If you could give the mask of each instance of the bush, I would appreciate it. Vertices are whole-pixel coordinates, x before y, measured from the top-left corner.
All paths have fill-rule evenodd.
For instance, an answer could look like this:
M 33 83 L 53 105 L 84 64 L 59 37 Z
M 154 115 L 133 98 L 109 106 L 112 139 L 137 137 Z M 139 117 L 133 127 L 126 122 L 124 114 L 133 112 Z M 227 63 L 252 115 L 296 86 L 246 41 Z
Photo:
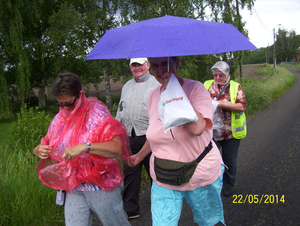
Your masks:
M 45 136 L 47 132 L 49 125 L 51 121 L 51 117 L 43 112 L 38 112 L 38 107 L 32 108 L 27 109 L 26 103 L 21 109 L 21 113 L 17 113 L 17 121 L 13 122 L 11 126 L 10 134 L 8 143 L 11 149 L 15 149 L 22 150 L 25 152 L 31 152 L 40 142 L 41 138 Z

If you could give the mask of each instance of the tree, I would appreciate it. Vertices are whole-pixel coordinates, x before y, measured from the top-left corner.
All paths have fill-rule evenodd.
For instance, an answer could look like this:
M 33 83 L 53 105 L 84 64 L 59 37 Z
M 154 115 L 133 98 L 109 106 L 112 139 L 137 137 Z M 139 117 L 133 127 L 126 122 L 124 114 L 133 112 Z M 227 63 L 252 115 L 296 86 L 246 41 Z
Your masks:
M 296 34 L 296 32 L 294 30 L 288 31 L 284 29 L 279 29 L 276 42 L 275 44 L 276 46 L 276 57 L 278 60 L 278 62 L 282 62 L 282 61 L 286 62 L 291 61 L 293 60 L 295 55 L 296 55 L 300 45 L 300 36 Z
M 1 1 L 1 18 L 0 16 L 1 36 L 0 43 L 3 54 L 1 58 L 2 64 L 4 65 L 2 73 L 7 83 L 11 87 L 16 86 L 18 91 L 17 95 L 23 104 L 25 98 L 30 91 L 32 87 L 44 85 L 43 80 L 39 80 L 40 76 L 47 75 L 49 76 L 51 69 L 51 51 L 45 38 L 44 34 L 47 30 L 49 28 L 48 19 L 53 10 L 55 11 L 59 3 L 54 0 L 50 0 L 46 2 L 42 1 L 35 1 L 25 0 L 21 1 L 13 0 L 9 0 L 5 1 Z
M 103 66 L 108 67 L 108 74 L 120 73 L 119 67 L 110 67 L 110 61 L 98 61 L 90 62 L 84 61 L 85 56 L 107 30 L 120 25 L 116 16 L 121 0 L 65 0 L 61 1 L 51 0 L 45 1 L 41 0 L 37 1 L 23 0 L 24 1 L 10 0 L 6 1 L 1 1 L 0 28 L 0 42 L 2 70 L 0 74 L 0 83 L 2 90 L 8 90 L 8 85 L 11 91 L 16 85 L 18 92 L 17 94 L 23 104 L 25 98 L 33 88 L 39 88 L 39 108 L 45 107 L 45 87 L 50 85 L 59 72 L 71 71 L 80 75 L 83 83 L 99 83 L 102 79 Z M 0 95 L 1 103 L 6 104 L 1 109 L 8 109 L 7 95 Z
M 159 16 L 170 15 L 232 23 L 236 27 L 245 25 L 238 22 L 236 10 L 240 7 L 247 7 L 251 9 L 254 0 L 225 1 L 217 0 L 165 0 L 161 1 L 139 0 L 47 0 L 32 1 L 28 0 L 8 0 L 1 1 L 0 28 L 0 41 L 2 69 L 0 76 L 0 83 L 2 90 L 6 90 L 9 85 L 11 89 L 17 85 L 18 95 L 23 103 L 25 98 L 33 88 L 39 88 L 39 108 L 45 107 L 45 87 L 51 84 L 58 72 L 71 71 L 80 75 L 83 83 L 98 83 L 105 77 L 104 81 L 110 81 L 110 78 L 119 79 L 121 73 L 125 73 L 125 78 L 129 73 L 127 60 L 113 60 L 83 61 L 86 55 L 107 30 L 126 24 Z M 197 77 L 199 73 L 204 76 L 208 72 L 207 67 L 211 66 L 218 59 L 228 60 L 233 54 L 221 54 L 214 56 L 193 56 L 188 58 L 182 57 L 184 75 Z M 110 91 L 109 82 L 107 82 L 107 104 L 110 108 Z M 0 95 L 1 103 L 7 104 L 8 95 Z M 184 67 L 185 63 L 189 67 Z
M 0 66 L 1 64 L 0 71 L 0 107 L 0 120 L 3 118 L 8 118 L 12 115 L 11 114 L 9 107 L 9 98 L 7 90 L 8 87 L 5 79 L 3 73 L 3 66 L 1 60 L 0 62 Z
M 25 16 L 30 22 L 37 11 L 37 6 L 35 2 L 34 3 L 28 0 L 20 1 L 9 0 L 0 2 L 1 11 L 0 16 L 0 32 L 1 66 L 0 81 L 1 79 L 0 87 L 4 92 L 8 90 L 10 85 L 7 81 L 13 80 L 18 87 L 18 93 L 23 102 L 25 95 L 30 86 L 29 78 L 31 73 L 30 62 L 30 48 L 28 48 L 28 44 L 26 36 L 26 24 L 23 19 Z M 2 94 L 0 96 L 2 105 L 1 112 L 2 115 L 9 115 L 9 108 L 8 95 Z M 22 11 L 26 7 L 32 14 L 27 14 Z
M 110 90 L 110 73 L 118 72 L 118 67 L 110 67 L 110 61 L 84 61 L 84 59 L 90 50 L 97 42 L 107 30 L 117 26 L 119 24 L 116 15 L 120 2 L 119 0 L 105 0 L 101 1 L 93 0 L 65 0 L 60 6 L 58 11 L 53 13 L 50 18 L 50 27 L 46 34 L 53 46 L 53 50 L 52 54 L 55 58 L 54 65 L 56 70 L 55 74 L 62 71 L 71 71 L 79 74 L 83 83 L 91 83 L 95 84 L 99 83 L 104 79 L 106 81 L 106 86 L 107 93 L 106 104 L 109 108 L 112 106 Z
M 50 18 L 50 27 L 46 34 L 53 46 L 53 50 L 52 54 L 56 60 L 53 63 L 56 69 L 56 73 L 62 71 L 71 71 L 80 75 L 83 84 L 88 84 L 93 83 L 97 89 L 97 84 L 104 80 L 106 88 L 106 104 L 108 108 L 112 108 L 110 79 L 119 79 L 121 73 L 121 69 L 124 64 L 125 60 L 107 60 L 85 61 L 84 59 L 91 49 L 105 33 L 108 30 L 120 25 L 119 17 L 116 16 L 118 12 L 121 2 L 120 0 L 64 0 L 60 6 L 58 11 L 53 13 Z
M 258 50 L 250 51 L 250 54 L 246 55 L 244 58 L 244 63 L 247 64 L 260 64 L 265 63 L 267 62 L 266 55 L 268 51 L 269 53 L 269 59 L 273 60 L 271 49 L 267 50 L 269 49 L 263 47 Z
M 246 7 L 251 11 L 253 5 L 255 0 L 225 0 L 223 1 L 217 1 L 217 3 L 212 5 L 212 9 L 215 21 L 219 22 L 219 21 L 232 24 L 233 25 L 243 34 L 247 37 L 248 37 L 248 32 L 244 29 L 245 23 L 246 22 L 242 22 L 242 18 L 240 14 L 240 8 L 243 9 Z M 231 55 L 237 58 L 238 58 L 239 63 L 240 75 L 241 82 L 243 82 L 243 66 L 242 68 L 243 62 L 243 56 L 245 52 L 248 54 L 249 52 L 245 51 L 239 51 L 241 52 L 236 52 Z M 225 54 L 223 60 L 227 61 L 226 56 L 229 56 Z M 221 21 L 219 18 L 220 13 L 221 15 Z

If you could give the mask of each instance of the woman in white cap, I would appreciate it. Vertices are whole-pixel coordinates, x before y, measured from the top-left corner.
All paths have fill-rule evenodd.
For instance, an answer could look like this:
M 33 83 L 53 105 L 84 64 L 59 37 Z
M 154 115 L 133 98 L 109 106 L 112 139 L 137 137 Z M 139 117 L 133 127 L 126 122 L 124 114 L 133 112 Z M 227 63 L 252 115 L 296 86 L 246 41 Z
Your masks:
M 230 80 L 230 67 L 225 61 L 219 61 L 211 67 L 214 78 L 213 80 L 209 80 L 204 83 L 204 85 L 209 92 L 214 104 L 216 102 L 217 108 L 214 114 L 214 124 L 217 120 L 218 125 L 214 125 L 214 140 L 222 153 L 222 156 L 224 163 L 227 167 L 223 176 L 223 195 L 227 197 L 231 196 L 233 192 L 233 188 L 235 184 L 237 166 L 236 162 L 240 143 L 240 140 L 246 136 L 246 118 L 244 113 L 246 105 L 246 97 L 239 83 Z

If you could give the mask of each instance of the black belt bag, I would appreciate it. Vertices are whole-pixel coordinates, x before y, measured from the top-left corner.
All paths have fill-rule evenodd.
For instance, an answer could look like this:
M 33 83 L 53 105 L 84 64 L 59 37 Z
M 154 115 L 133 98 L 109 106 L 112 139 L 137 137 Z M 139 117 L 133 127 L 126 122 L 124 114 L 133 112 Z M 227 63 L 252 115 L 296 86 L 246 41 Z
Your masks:
M 156 176 L 156 180 L 162 183 L 179 186 L 183 183 L 187 183 L 191 179 L 198 164 L 206 155 L 212 148 L 212 143 L 210 142 L 209 144 L 196 160 L 193 161 L 188 163 L 157 158 L 158 157 L 154 157 L 154 169 Z

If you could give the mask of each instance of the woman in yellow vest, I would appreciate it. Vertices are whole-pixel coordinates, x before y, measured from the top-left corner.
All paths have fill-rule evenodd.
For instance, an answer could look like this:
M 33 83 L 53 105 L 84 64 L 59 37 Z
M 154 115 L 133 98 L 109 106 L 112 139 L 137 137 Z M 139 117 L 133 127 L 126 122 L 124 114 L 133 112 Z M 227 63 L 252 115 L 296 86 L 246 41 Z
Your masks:
M 227 167 L 223 176 L 223 195 L 227 197 L 231 196 L 233 192 L 233 188 L 235 184 L 237 166 L 236 162 L 240 143 L 240 140 L 246 136 L 246 118 L 244 113 L 246 105 L 246 97 L 239 83 L 230 80 L 230 67 L 225 61 L 219 61 L 211 68 L 214 78 L 215 79 L 206 81 L 204 85 L 209 92 L 213 101 L 213 109 L 217 109 L 214 112 L 214 127 L 213 125 L 214 133 L 214 140 L 221 152 L 224 163 Z

